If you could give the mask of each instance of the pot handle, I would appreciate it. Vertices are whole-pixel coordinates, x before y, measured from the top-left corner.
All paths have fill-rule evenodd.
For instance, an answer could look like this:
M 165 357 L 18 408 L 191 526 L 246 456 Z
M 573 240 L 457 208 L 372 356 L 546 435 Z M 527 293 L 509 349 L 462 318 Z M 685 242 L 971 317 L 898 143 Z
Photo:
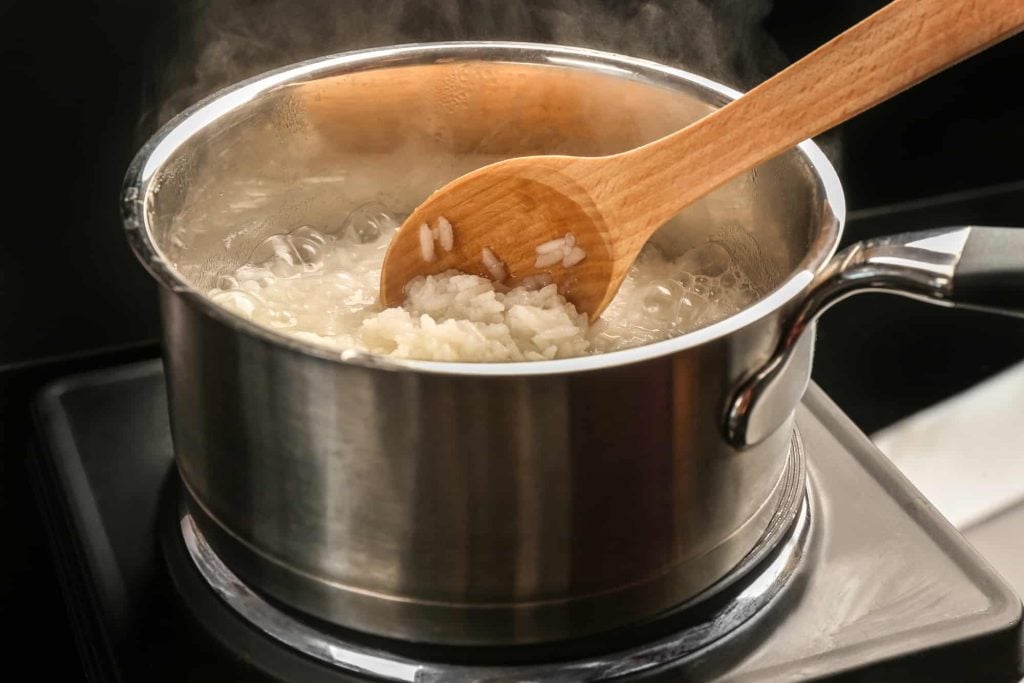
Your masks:
M 740 383 L 727 405 L 724 427 L 727 440 L 740 449 L 757 444 L 773 432 L 786 420 L 806 388 L 808 372 L 802 381 L 778 381 L 808 327 L 828 308 L 851 295 L 866 292 L 888 292 L 946 306 L 954 306 L 1024 317 L 1024 228 L 986 227 L 967 226 L 909 233 L 858 242 L 837 254 L 813 280 L 805 297 L 783 327 L 783 333 L 771 358 L 759 369 Z

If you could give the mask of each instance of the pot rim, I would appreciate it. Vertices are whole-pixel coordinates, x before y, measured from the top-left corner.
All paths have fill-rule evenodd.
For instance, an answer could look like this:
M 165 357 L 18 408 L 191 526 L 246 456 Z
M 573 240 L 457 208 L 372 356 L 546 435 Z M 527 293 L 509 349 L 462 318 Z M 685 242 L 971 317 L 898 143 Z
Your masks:
M 547 65 L 592 70 L 662 86 L 688 82 L 720 96 L 723 104 L 740 96 L 741 92 L 696 74 L 647 60 L 591 49 L 539 43 L 499 41 L 456 41 L 408 44 L 365 49 L 316 58 L 270 71 L 215 92 L 174 117 L 146 142 L 131 162 L 122 187 L 121 213 L 130 246 L 149 273 L 163 286 L 226 326 L 262 342 L 325 361 L 393 371 L 414 371 L 442 375 L 491 376 L 555 375 L 611 368 L 656 359 L 720 339 L 766 318 L 800 296 L 834 254 L 841 238 L 846 214 L 845 198 L 837 173 L 820 148 L 810 139 L 797 144 L 798 150 L 813 171 L 829 210 L 806 254 L 787 279 L 753 305 L 718 322 L 671 339 L 613 352 L 553 360 L 505 362 L 454 362 L 393 358 L 353 349 L 340 351 L 314 345 L 262 326 L 225 310 L 187 282 L 172 266 L 152 238 L 146 218 L 146 202 L 154 190 L 152 183 L 158 172 L 191 137 L 240 106 L 274 90 L 319 78 L 374 69 L 458 60 L 482 60 Z

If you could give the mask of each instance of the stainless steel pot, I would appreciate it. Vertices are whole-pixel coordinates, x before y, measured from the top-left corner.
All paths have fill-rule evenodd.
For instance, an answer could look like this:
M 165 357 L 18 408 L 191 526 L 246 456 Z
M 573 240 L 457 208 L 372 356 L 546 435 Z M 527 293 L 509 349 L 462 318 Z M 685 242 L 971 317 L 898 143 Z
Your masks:
M 964 228 L 861 245 L 833 259 L 845 213 L 841 184 L 822 153 L 808 141 L 680 213 L 656 238 L 671 250 L 713 239 L 725 245 L 768 295 L 737 315 L 673 340 L 601 356 L 533 363 L 475 364 L 405 361 L 314 348 L 229 314 L 204 297 L 217 273 L 241 263 L 265 236 L 300 225 L 329 226 L 369 199 L 408 211 L 432 190 L 463 172 L 497 158 L 536 153 L 607 154 L 639 145 L 695 120 L 738 94 L 701 77 L 650 62 L 573 48 L 522 44 L 455 43 L 378 49 L 315 60 L 249 81 L 203 102 L 168 124 L 139 154 L 128 173 L 123 198 L 124 220 L 133 249 L 160 284 L 175 455 L 193 513 L 212 546 L 245 582 L 294 607 L 344 626 L 386 636 L 442 643 L 513 644 L 570 638 L 653 617 L 699 594 L 765 549 L 767 536 L 790 521 L 801 496 L 803 471 L 791 417 L 810 376 L 814 317 L 836 299 L 854 292 L 883 289 L 934 301 L 1022 309 L 1023 231 Z

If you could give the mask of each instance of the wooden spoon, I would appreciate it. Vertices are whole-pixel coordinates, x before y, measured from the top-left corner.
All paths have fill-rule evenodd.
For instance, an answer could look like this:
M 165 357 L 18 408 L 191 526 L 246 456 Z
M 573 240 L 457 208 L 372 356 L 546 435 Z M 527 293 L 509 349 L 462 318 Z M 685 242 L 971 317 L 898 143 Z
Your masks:
M 539 156 L 516 158 L 487 166 L 452 181 L 421 204 L 402 225 L 387 251 L 382 269 L 381 299 L 389 307 L 403 302 L 405 285 L 414 277 L 455 269 L 485 274 L 484 249 L 488 249 L 503 265 L 511 283 L 546 272 L 570 301 L 594 320 L 611 301 L 641 248 L 660 226 L 686 206 L 735 177 L 804 140 L 825 131 L 935 73 L 1019 31 L 1024 25 L 1024 0 L 896 0 L 740 98 L 678 132 L 641 147 L 606 157 Z M 538 260 L 537 246 L 570 236 L 586 257 L 574 264 L 581 252 L 557 263 L 538 266 L 553 257 Z M 442 217 L 453 225 L 453 243 L 442 245 L 440 230 L 428 232 L 420 226 L 435 228 Z

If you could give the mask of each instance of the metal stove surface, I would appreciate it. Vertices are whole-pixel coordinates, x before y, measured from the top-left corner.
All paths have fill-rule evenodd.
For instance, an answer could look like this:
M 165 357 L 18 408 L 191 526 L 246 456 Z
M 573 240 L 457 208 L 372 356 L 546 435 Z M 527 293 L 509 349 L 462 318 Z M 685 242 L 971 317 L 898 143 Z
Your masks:
M 645 676 L 644 680 L 710 681 L 1019 681 L 1021 666 L 1021 600 L 820 391 L 812 385 L 798 413 L 798 427 L 807 451 L 811 520 L 808 542 L 796 576 L 770 606 L 737 630 L 682 663 Z M 93 680 L 128 681 L 325 681 L 367 679 L 340 674 L 260 633 L 227 608 L 203 610 L 200 601 L 185 599 L 170 577 L 156 537 L 159 493 L 172 464 L 161 363 L 148 362 L 72 378 L 49 387 L 36 407 L 40 447 L 32 462 L 41 508 L 47 521 L 82 656 Z

